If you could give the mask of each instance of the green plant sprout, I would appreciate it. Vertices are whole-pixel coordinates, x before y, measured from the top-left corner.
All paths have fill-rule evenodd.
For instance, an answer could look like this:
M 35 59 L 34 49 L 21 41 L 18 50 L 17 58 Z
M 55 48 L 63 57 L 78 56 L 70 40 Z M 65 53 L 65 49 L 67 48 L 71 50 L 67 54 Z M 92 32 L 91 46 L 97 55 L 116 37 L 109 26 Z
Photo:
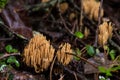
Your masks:
M 19 67 L 20 65 L 19 61 L 17 60 L 15 56 L 9 56 L 9 57 L 1 59 L 0 62 L 0 72 L 4 70 L 4 67 L 11 67 L 12 64 L 15 64 L 16 67 Z M 5 48 L 6 52 L 10 53 L 14 53 L 18 52 L 18 50 L 13 48 L 11 45 L 7 45 Z M 2 52 L 0 55 L 0 57 L 4 55 Z
M 80 39 L 84 37 L 84 34 L 82 32 L 78 31 L 73 34 L 78 38 L 80 38 Z
M 76 48 L 75 53 L 78 57 L 79 55 L 80 57 L 81 53 L 80 49 Z M 79 58 L 75 56 L 74 55 L 74 59 L 78 61 L 81 59 Z
M 0 9 L 4 8 L 8 1 L 9 0 L 0 0 Z
M 105 49 L 110 56 L 111 60 L 114 60 L 116 55 L 116 50 L 113 49 L 109 50 L 111 49 L 107 46 L 104 46 L 104 51 Z
M 9 53 L 14 53 L 18 52 L 18 50 L 13 48 L 11 45 L 7 45 L 5 48 L 5 50 Z
M 112 73 L 110 72 L 116 72 L 114 71 L 120 70 L 120 65 L 118 66 L 108 68 L 101 66 L 98 67 L 98 71 L 99 69 L 100 73 L 104 73 L 106 76 L 107 77 L 112 76 Z
M 89 45 L 87 45 L 86 48 L 88 55 L 93 56 L 95 55 L 95 50 L 93 46 Z

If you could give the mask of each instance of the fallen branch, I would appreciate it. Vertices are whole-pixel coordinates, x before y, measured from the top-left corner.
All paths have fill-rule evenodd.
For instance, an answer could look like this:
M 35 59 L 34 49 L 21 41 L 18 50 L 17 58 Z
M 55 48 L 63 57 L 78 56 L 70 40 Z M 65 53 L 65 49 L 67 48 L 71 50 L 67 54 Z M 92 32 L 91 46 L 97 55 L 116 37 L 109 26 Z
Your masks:
M 6 53 L 0 57 L 0 60 L 7 57 L 12 56 L 16 56 L 21 54 L 19 53 L 14 53 L 10 54 Z

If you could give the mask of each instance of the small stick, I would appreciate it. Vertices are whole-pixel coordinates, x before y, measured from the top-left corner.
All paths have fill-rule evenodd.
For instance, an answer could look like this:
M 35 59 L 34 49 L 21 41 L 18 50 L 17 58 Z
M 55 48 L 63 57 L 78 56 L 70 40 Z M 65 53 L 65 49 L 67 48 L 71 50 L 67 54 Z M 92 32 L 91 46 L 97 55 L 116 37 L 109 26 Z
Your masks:
M 76 76 L 80 78 L 82 79 L 80 80 L 88 80 L 84 75 L 77 73 L 76 72 Z M 64 70 L 68 71 L 69 73 L 74 74 L 75 72 L 71 70 L 66 67 L 64 67 Z
M 75 77 L 75 80 L 78 80 L 76 73 L 75 72 L 73 73 Z
M 72 53 L 66 53 L 74 56 L 75 56 L 79 58 L 85 62 L 91 65 L 95 68 L 97 69 L 99 67 L 94 64 L 90 62 L 86 59 L 82 57 Z
M 20 53 L 14 53 L 10 54 L 6 53 L 4 55 L 0 57 L 0 60 L 7 57 L 12 56 L 20 55 Z
M 83 25 L 82 21 L 83 19 L 83 0 L 81 0 L 81 10 L 80 15 L 80 19 L 79 28 L 80 26 L 79 31 L 82 31 Z
M 69 33 L 73 35 L 72 31 L 68 28 L 65 22 L 66 22 L 62 16 L 59 8 L 60 4 L 59 6 L 59 0 L 57 4 L 58 6 L 59 14 L 61 21 L 62 21 L 65 28 Z
M 113 46 L 120 52 L 120 46 L 118 44 L 117 46 L 117 42 L 116 44 L 113 40 L 109 39 L 109 43 Z
M 61 19 L 61 21 L 62 21 L 65 28 L 70 34 L 74 34 L 72 32 L 67 26 L 64 19 L 63 18 L 60 12 L 59 15 Z
M 95 41 L 94 46 L 97 47 L 98 45 L 97 46 L 98 42 L 98 28 L 101 22 L 101 16 L 102 18 L 101 13 L 102 8 L 103 0 L 101 0 L 99 8 L 98 19 L 98 25 L 96 31 Z
M 52 72 L 55 61 L 57 57 L 56 54 L 51 65 L 50 70 L 50 80 L 52 80 Z

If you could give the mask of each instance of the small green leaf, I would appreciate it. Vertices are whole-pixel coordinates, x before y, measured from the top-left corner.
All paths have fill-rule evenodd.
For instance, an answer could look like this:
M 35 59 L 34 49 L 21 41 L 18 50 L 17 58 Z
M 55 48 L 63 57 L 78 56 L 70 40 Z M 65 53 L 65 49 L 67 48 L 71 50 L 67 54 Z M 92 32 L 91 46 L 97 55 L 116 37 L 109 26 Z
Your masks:
M 16 66 L 17 67 L 21 66 L 20 65 L 16 58 L 14 56 L 10 56 L 7 60 L 7 63 L 12 64 L 13 62 Z
M 0 60 L 0 66 L 6 64 L 5 61 L 6 60 Z
M 79 56 L 81 55 L 81 52 L 77 47 L 76 51 L 76 55 Z M 74 55 L 74 59 L 78 61 L 81 59 L 79 58 L 75 56 Z
M 111 71 L 115 71 L 120 70 L 120 66 L 115 66 L 117 67 L 113 67 L 112 66 Z
M 14 74 L 10 73 L 12 74 L 9 74 L 8 80 L 14 80 Z
M 96 54 L 99 54 L 100 53 L 99 49 L 96 49 Z
M 13 49 L 12 48 L 11 52 L 15 53 L 19 51 L 17 49 Z
M 79 38 L 83 38 L 84 36 L 84 34 L 78 31 L 77 32 L 76 31 L 74 35 Z
M 105 73 L 106 71 L 105 67 L 99 66 L 98 68 L 101 73 Z
M 110 50 L 108 46 L 106 44 L 104 47 L 104 50 L 107 50 L 108 53 Z
M 93 56 L 95 54 L 95 50 L 93 46 L 89 45 L 86 46 L 87 52 L 90 56 Z
M 13 48 L 12 47 L 11 45 L 7 45 L 5 48 L 5 49 L 9 54 L 11 52 Z
M 111 69 L 107 69 L 106 72 L 106 76 L 112 76 L 111 71 Z
M 116 51 L 115 50 L 111 50 L 109 53 L 112 60 L 116 59 L 115 58 L 115 53 Z
M 4 8 L 7 3 L 7 0 L 0 0 L 0 8 Z
M 111 71 L 112 71 L 111 68 L 108 68 L 108 69 L 102 66 L 99 66 L 98 68 L 101 73 L 105 73 L 107 77 L 108 76 L 112 76 Z
M 13 48 L 11 45 L 7 45 L 5 48 L 5 50 L 9 53 L 13 53 L 11 52 L 15 53 L 19 51 L 18 50 Z
M 74 55 L 74 59 L 78 61 L 81 59 L 79 58 L 75 56 Z
M 80 49 L 77 48 L 76 51 L 77 55 L 80 55 L 81 53 Z

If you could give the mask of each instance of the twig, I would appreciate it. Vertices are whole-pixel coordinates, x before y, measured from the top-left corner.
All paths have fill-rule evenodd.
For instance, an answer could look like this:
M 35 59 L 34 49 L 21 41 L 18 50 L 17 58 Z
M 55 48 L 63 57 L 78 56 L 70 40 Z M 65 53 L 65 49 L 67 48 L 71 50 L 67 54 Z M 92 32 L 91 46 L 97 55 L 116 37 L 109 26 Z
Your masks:
M 0 38 L 0 41 L 5 41 L 12 40 L 14 36 L 13 34 L 10 38 Z
M 81 31 L 83 27 L 82 19 L 83 21 L 83 0 L 81 0 L 81 10 L 80 15 L 80 19 L 79 28 L 80 26 L 79 31 Z
M 94 80 L 99 80 L 98 75 L 99 77 L 99 73 L 95 73 L 94 76 Z
M 72 26 L 73 26 L 72 30 L 71 30 L 73 34 L 75 31 L 75 29 L 77 24 L 77 20 L 75 20 Z
M 66 53 L 74 56 L 75 56 L 79 58 L 85 62 L 91 65 L 95 68 L 97 69 L 99 67 L 94 64 L 90 62 L 86 59 L 82 57 L 72 53 Z
M 52 62 L 50 69 L 50 80 L 52 80 L 52 74 L 53 66 L 57 57 L 56 54 Z
M 12 31 L 6 24 L 2 23 L 0 23 L 0 27 L 1 27 L 6 31 L 9 36 L 12 36 L 11 39 L 15 36 L 19 37 L 20 38 L 21 38 L 16 32 Z M 30 40 L 26 38 L 22 38 L 23 39 L 27 41 L 28 41 Z M 2 38 L 1 40 L 3 40 Z M 10 40 L 9 38 L 8 40 Z
M 63 80 L 64 76 L 64 75 L 61 74 L 59 79 L 57 80 Z
M 76 39 L 81 42 L 85 47 L 86 45 L 86 43 L 82 40 L 78 38 Z
M 6 25 L 2 22 L 0 23 L 0 27 L 2 27 L 4 31 L 6 31 L 9 36 L 14 35 L 14 32 Z
M 0 60 L 7 57 L 12 56 L 16 56 L 21 54 L 19 53 L 14 53 L 10 54 L 6 53 L 4 55 L 0 57 Z
M 76 73 L 74 71 L 75 80 L 78 80 Z
M 78 76 L 78 77 L 82 79 L 80 80 L 87 80 L 87 79 L 84 75 L 76 73 L 76 76 Z M 75 72 L 71 70 L 66 67 L 64 67 L 65 70 L 72 74 L 74 74 Z
M 114 28 L 113 30 L 116 36 L 119 40 L 120 42 L 120 37 Z
M 102 8 L 103 0 L 101 0 L 99 8 L 98 19 L 98 23 L 96 31 L 95 41 L 94 46 L 97 47 L 98 41 L 98 28 L 101 22 L 101 17 L 102 19 L 101 12 Z
M 59 15 L 61 19 L 61 21 L 62 21 L 65 28 L 70 34 L 74 34 L 72 32 L 67 26 L 64 19 L 63 18 L 60 12 Z
M 63 18 L 61 14 L 59 6 L 61 5 L 59 5 L 60 1 L 61 0 L 58 0 L 58 4 L 57 2 L 59 14 L 61 21 L 62 21 L 65 28 L 70 34 L 74 34 L 72 32 L 67 26 L 64 19 Z
M 41 3 L 37 4 L 30 6 L 32 5 L 28 6 L 29 5 L 23 7 L 27 10 L 34 11 L 32 12 L 37 11 L 38 11 L 44 8 L 49 8 L 55 5 L 58 0 L 51 0 L 46 3 Z
M 109 43 L 113 46 L 120 52 L 120 46 L 116 44 L 113 40 L 109 39 Z

